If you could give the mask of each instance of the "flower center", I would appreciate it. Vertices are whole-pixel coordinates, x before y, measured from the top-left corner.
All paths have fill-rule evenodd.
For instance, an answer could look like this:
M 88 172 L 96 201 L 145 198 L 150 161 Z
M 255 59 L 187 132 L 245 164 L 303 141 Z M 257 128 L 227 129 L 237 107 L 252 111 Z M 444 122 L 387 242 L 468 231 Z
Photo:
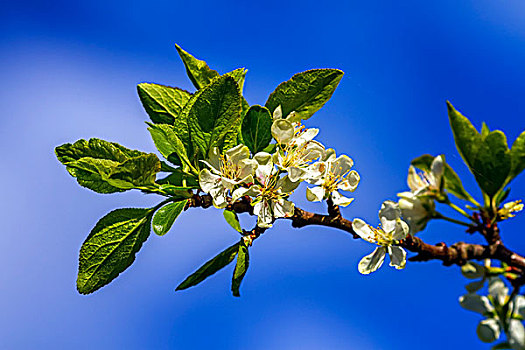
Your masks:
M 220 158 L 220 171 L 222 175 L 223 176 L 230 179 L 236 179 L 240 176 L 241 170 L 241 168 L 225 155 L 221 155 Z

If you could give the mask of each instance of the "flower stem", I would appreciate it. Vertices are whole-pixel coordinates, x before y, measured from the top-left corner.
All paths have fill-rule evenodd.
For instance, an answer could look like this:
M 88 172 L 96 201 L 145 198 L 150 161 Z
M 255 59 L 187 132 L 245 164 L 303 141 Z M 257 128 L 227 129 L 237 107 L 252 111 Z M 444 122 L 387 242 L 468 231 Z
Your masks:
M 470 220 L 473 220 L 471 216 L 464 210 L 455 204 L 449 201 L 449 202 L 446 203 L 453 209 Z
M 446 216 L 438 212 L 435 212 L 433 216 L 433 218 L 437 219 L 441 219 L 447 221 L 464 226 L 468 227 L 472 227 L 471 226 L 469 223 L 464 222 L 460 220 L 454 219 Z

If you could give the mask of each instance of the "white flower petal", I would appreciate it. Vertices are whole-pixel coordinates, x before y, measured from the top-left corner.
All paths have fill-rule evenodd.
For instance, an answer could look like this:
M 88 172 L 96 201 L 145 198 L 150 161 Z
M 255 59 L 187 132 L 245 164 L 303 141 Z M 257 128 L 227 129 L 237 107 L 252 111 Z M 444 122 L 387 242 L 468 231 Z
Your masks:
M 392 239 L 398 241 L 406 238 L 410 230 L 408 224 L 404 221 L 400 219 L 397 219 L 395 229 L 392 235 Z
M 521 316 L 521 317 L 525 318 L 525 297 L 521 295 L 518 295 L 514 298 L 513 303 L 513 313 Z
M 300 133 L 298 136 L 294 137 L 293 141 L 295 145 L 299 146 L 302 145 L 307 142 L 312 140 L 318 133 L 320 129 L 313 128 L 309 128 Z
M 285 217 L 289 217 L 293 215 L 294 209 L 294 205 L 292 202 L 282 199 L 278 201 L 273 201 L 271 205 L 272 207 L 273 212 L 273 216 L 276 218 Z
M 294 128 L 291 122 L 285 119 L 277 119 L 272 123 L 271 130 L 272 135 L 277 142 L 281 144 L 286 144 L 293 140 L 294 134 Z
M 341 155 L 335 159 L 332 164 L 331 170 L 333 174 L 338 175 L 342 175 L 349 171 L 351 167 L 352 167 L 354 163 L 352 159 L 346 155 Z
M 258 219 L 257 221 L 257 225 L 262 228 L 269 228 L 272 226 L 273 220 L 273 215 L 272 215 L 269 203 L 265 200 L 261 200 L 261 201 L 255 204 L 254 207 L 254 214 L 257 215 Z
M 488 297 L 482 296 L 475 294 L 467 294 L 460 297 L 459 300 L 461 306 L 466 309 L 470 311 L 476 312 L 485 315 L 489 314 L 495 309 L 490 303 Z
M 306 175 L 306 169 L 297 167 L 289 167 L 288 170 L 288 176 L 291 182 L 296 182 L 300 181 L 303 176 Z
M 230 149 L 225 152 L 225 155 L 232 163 L 237 164 L 242 160 L 247 159 L 250 157 L 250 151 L 248 147 L 242 144 L 240 144 Z
M 330 194 L 330 196 L 334 205 L 342 206 L 345 207 L 349 205 L 349 204 L 353 202 L 354 198 L 349 198 L 342 195 L 336 190 L 337 191 L 332 191 Z
M 339 189 L 346 191 L 353 192 L 357 187 L 360 181 L 360 176 L 357 171 L 353 170 L 346 176 L 345 180 L 341 181 L 339 185 L 338 186 Z
M 505 285 L 503 281 L 498 277 L 491 277 L 489 280 L 489 294 L 500 304 L 498 305 L 503 305 L 506 301 L 508 293 L 508 289 Z
M 388 246 L 387 249 L 388 249 L 388 253 L 390 257 L 390 263 L 389 265 L 394 267 L 397 269 L 404 269 L 406 265 L 406 252 L 402 247 L 396 246 Z
M 375 249 L 372 253 L 362 258 L 358 265 L 358 271 L 362 274 L 369 274 L 375 271 L 381 267 L 384 261 L 385 255 L 385 247 L 380 246 Z
M 375 243 L 375 235 L 373 231 L 367 223 L 362 220 L 358 218 L 355 218 L 352 223 L 352 227 L 355 233 L 361 237 L 363 239 L 371 243 Z
M 401 212 L 399 208 L 398 204 L 392 201 L 386 201 L 382 203 L 382 205 L 379 214 L 380 221 L 384 232 L 388 233 L 394 231 L 396 227 L 396 223 L 397 219 L 401 216 Z
M 204 192 L 209 193 L 212 189 L 217 187 L 220 186 L 221 181 L 221 177 L 212 173 L 207 169 L 203 169 L 199 174 L 199 184 L 201 188 Z
M 318 202 L 323 200 L 325 195 L 325 191 L 323 187 L 319 186 L 315 187 L 306 189 L 306 194 L 307 200 L 314 202 Z
M 274 111 L 273 112 L 273 118 L 274 120 L 279 119 L 283 118 L 282 117 L 282 109 L 281 105 L 278 105 Z
M 495 340 L 499 339 L 500 335 L 500 327 L 499 322 L 492 318 L 483 320 L 479 323 L 476 331 L 478 336 L 481 341 L 488 343 L 494 342 Z
M 525 330 L 523 325 L 521 321 L 516 319 L 511 319 L 509 323 L 509 329 L 508 327 L 509 334 L 509 338 L 508 340 L 513 349 L 517 350 L 521 350 L 525 349 Z
M 427 187 L 428 184 L 424 182 L 417 172 L 415 168 L 412 166 L 410 166 L 409 169 L 407 180 L 408 185 L 411 190 L 411 191 L 415 193 L 420 191 Z
M 444 171 L 445 165 L 444 159 L 442 155 L 435 157 L 431 165 L 431 172 L 430 174 L 433 181 L 432 185 L 437 188 L 439 188 Z

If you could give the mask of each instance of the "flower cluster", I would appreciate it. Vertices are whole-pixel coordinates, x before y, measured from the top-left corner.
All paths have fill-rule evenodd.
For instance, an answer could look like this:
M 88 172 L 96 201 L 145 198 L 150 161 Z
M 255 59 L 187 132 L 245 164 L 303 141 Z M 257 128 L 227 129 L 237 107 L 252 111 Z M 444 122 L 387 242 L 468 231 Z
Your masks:
M 360 180 L 359 174 L 355 170 L 351 170 L 353 163 L 352 159 L 345 155 L 336 156 L 334 149 L 327 149 L 319 142 L 314 139 L 320 130 L 313 128 L 306 128 L 294 112 L 283 118 L 281 106 L 278 106 L 273 113 L 273 122 L 271 128 L 271 133 L 276 142 L 273 153 L 259 152 L 251 156 L 247 146 L 240 144 L 222 154 L 215 147 L 211 152 L 209 158 L 204 163 L 209 169 L 200 170 L 199 181 L 201 189 L 212 196 L 214 207 L 225 208 L 228 204 L 244 196 L 251 196 L 254 214 L 258 217 L 257 225 L 262 228 L 271 227 L 276 218 L 291 217 L 294 212 L 294 205 L 288 198 L 303 181 L 315 186 L 307 189 L 306 198 L 311 201 L 331 200 L 334 205 L 347 206 L 354 199 L 343 196 L 339 191 L 354 192 Z
M 500 338 L 502 332 L 507 335 L 507 342 L 510 349 L 521 350 L 525 349 L 525 329 L 521 321 L 525 316 L 525 296 L 517 295 L 512 298 L 508 295 L 508 289 L 499 277 L 489 277 L 488 297 L 472 293 L 459 297 L 460 305 L 465 309 L 476 312 L 482 315 L 486 318 L 479 323 L 477 329 L 478 337 L 484 342 L 490 343 Z

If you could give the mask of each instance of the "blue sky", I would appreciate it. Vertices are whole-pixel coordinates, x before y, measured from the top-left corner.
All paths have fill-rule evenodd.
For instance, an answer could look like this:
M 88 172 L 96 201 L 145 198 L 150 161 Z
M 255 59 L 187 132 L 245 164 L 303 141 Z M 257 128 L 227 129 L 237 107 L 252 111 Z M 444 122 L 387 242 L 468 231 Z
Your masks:
M 318 228 L 292 229 L 288 222 L 280 222 L 257 241 L 251 252 L 251 267 L 243 283 L 240 300 L 229 295 L 230 267 L 196 288 L 174 294 L 176 285 L 218 251 L 237 241 L 237 234 L 226 226 L 218 210 L 193 210 L 185 213 L 166 237 L 150 236 L 132 267 L 110 285 L 89 296 L 79 296 L 74 287 L 79 247 L 97 220 L 113 208 L 153 206 L 160 199 L 133 192 L 102 196 L 79 187 L 53 156 L 53 147 L 82 138 L 97 137 L 146 151 L 155 151 L 144 124 L 147 118 L 136 95 L 136 83 L 150 81 L 192 89 L 174 49 L 175 42 L 223 73 L 241 66 L 249 70 L 244 92 L 249 102 L 263 104 L 275 86 L 297 72 L 311 68 L 338 67 L 346 73 L 331 101 L 306 123 L 321 129 L 319 140 L 352 157 L 362 178 L 353 204 L 343 211 L 348 218 L 360 217 L 374 223 L 382 201 L 405 189 L 406 170 L 411 159 L 424 153 L 444 154 L 472 192 L 477 194 L 472 179 L 456 151 L 448 124 L 445 101 L 449 100 L 478 126 L 485 120 L 491 129 L 504 129 L 511 143 L 525 127 L 525 4 L 521 1 L 411 1 L 399 3 L 380 1 L 315 2 L 311 1 L 222 2 L 54 1 L 10 1 L 0 11 L 0 73 L 4 87 L 0 96 L 0 148 L 2 152 L 2 242 L 0 246 L 0 348 L 157 349 L 209 348 L 230 349 L 398 349 L 487 348 L 475 338 L 478 316 L 461 309 L 457 301 L 466 282 L 455 267 L 445 268 L 436 262 L 410 264 L 401 272 L 385 267 L 370 277 L 359 276 L 356 263 L 374 247 L 331 229 Z M 480 241 L 452 226 L 433 221 L 421 236 L 428 242 Z M 525 217 L 518 217 L 502 225 L 506 244 L 525 253 L 522 236 Z M 511 199 L 517 199 L 525 193 L 525 179 L 521 175 L 512 186 Z M 321 212 L 323 206 L 306 203 L 300 190 L 297 204 Z

